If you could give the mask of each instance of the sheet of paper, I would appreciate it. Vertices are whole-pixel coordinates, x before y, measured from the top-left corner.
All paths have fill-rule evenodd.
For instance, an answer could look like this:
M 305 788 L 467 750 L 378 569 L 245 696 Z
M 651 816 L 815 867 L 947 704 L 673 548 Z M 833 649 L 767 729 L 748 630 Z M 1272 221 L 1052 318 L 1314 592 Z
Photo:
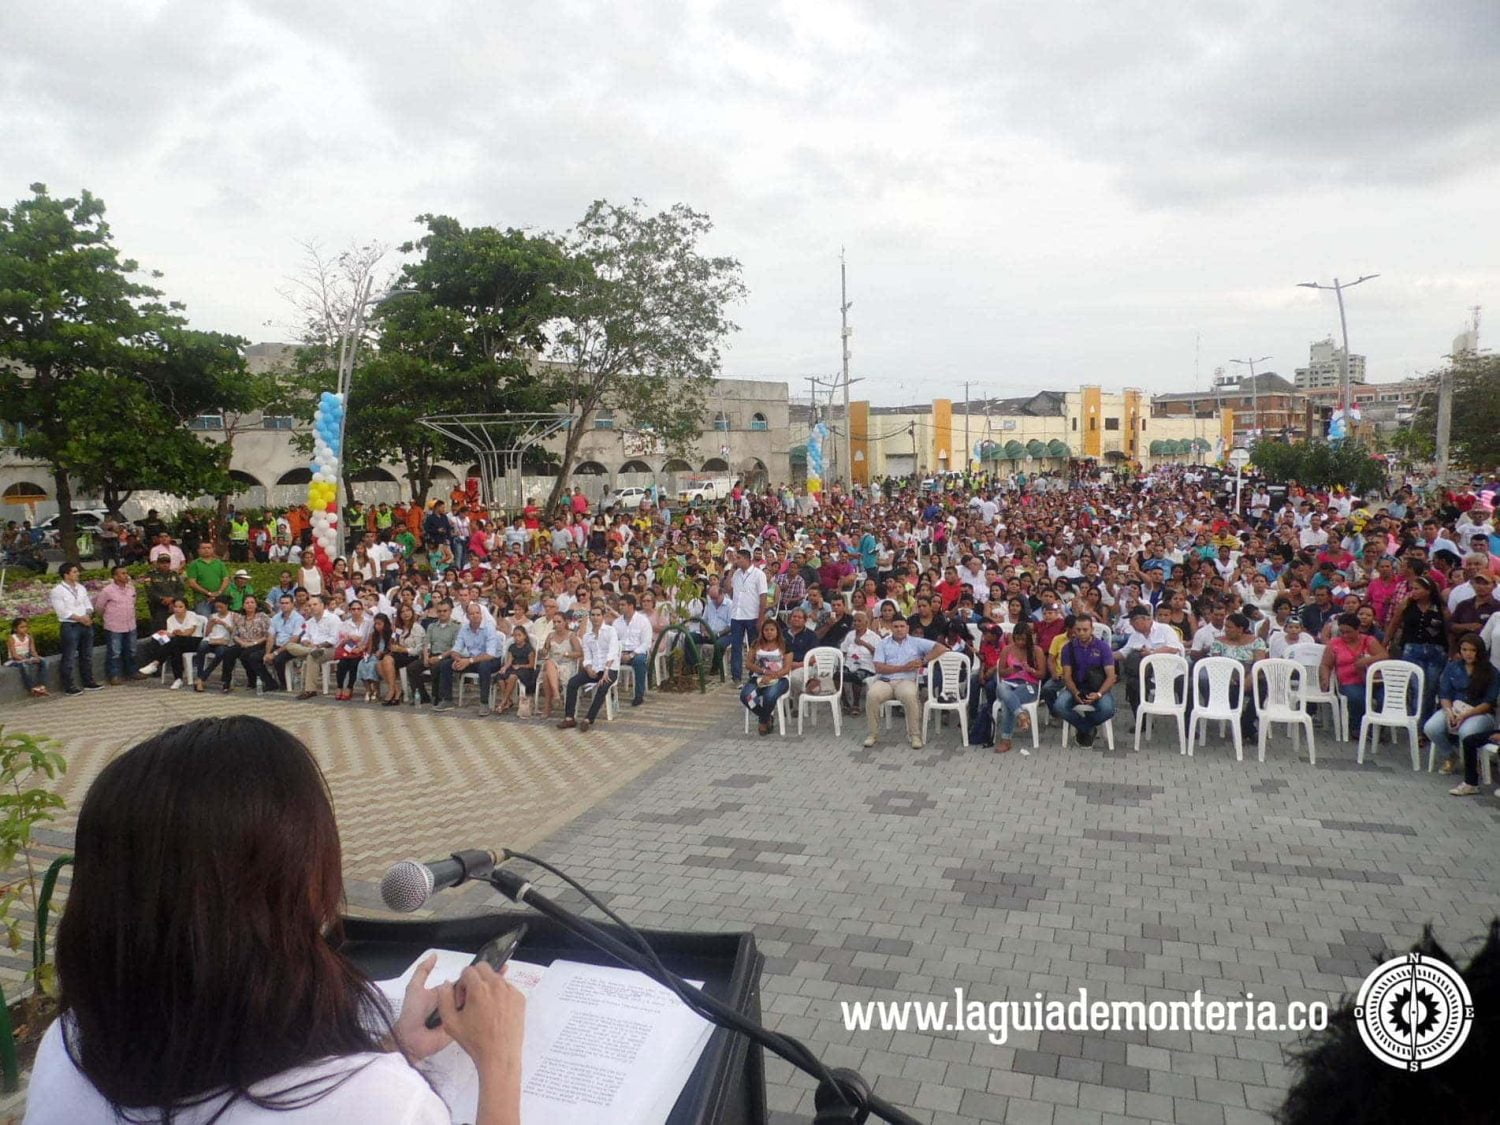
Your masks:
M 667 989 L 636 971 L 560 960 L 547 967 L 512 959 L 506 966 L 505 977 L 527 996 L 522 1081 L 522 1125 L 584 1125 L 602 1121 L 614 1125 L 660 1125 L 667 1119 L 713 1030 Z M 472 1061 L 457 1044 L 451 1044 L 421 1063 L 421 1068 L 445 1102 L 456 1125 L 472 1123 L 477 1115 L 479 1077 Z M 472 954 L 430 949 L 398 978 L 376 984 L 398 1012 L 405 986 L 418 964 L 434 951 L 440 958 L 428 980 L 429 987 L 454 980 L 472 960 Z
M 453 1122 L 472 1123 L 477 1116 L 478 1094 L 478 1074 L 473 1062 L 457 1043 L 451 1043 L 419 1064 L 448 1108 Z M 377 987 L 391 1004 L 394 1018 L 400 1014 L 405 988 L 418 966 L 431 954 L 437 953 L 438 960 L 427 980 L 427 987 L 432 988 L 456 980 L 473 961 L 473 953 L 436 949 L 426 951 L 412 963 L 400 977 L 376 983 Z M 504 967 L 504 978 L 529 998 L 547 971 L 546 967 L 512 958 Z
M 660 1125 L 668 1116 L 712 1031 L 712 1026 L 690 1011 L 670 991 L 636 971 L 559 960 L 552 964 L 528 1004 L 523 1062 L 522 1125 L 577 1125 L 582 1122 L 609 1122 L 613 1125 Z

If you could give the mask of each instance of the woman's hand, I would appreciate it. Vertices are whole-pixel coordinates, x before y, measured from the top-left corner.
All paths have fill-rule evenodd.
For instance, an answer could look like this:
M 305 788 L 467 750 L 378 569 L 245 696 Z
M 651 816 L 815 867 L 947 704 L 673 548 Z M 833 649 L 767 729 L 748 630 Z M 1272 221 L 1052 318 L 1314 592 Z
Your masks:
M 392 1029 L 398 1046 L 412 1061 L 428 1058 L 453 1040 L 444 1026 L 429 1030 L 425 1026 L 425 1021 L 433 1010 L 439 1006 L 439 995 L 445 989 L 451 990 L 451 986 L 444 986 L 440 989 L 427 989 L 426 981 L 438 958 L 433 954 L 417 966 L 405 989 L 401 1014 Z
M 444 1030 L 470 1055 L 483 1076 L 488 1070 L 513 1068 L 519 1074 L 526 1002 L 522 993 L 485 963 L 467 967 L 456 984 L 439 990 L 437 997 Z

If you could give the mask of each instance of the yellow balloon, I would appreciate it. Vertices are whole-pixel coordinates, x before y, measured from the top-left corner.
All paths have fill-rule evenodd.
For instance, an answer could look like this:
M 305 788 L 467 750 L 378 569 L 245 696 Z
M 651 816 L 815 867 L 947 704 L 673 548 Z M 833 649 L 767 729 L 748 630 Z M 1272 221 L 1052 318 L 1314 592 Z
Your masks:
M 324 511 L 327 507 L 327 501 L 319 497 L 311 500 L 310 506 L 313 511 Z

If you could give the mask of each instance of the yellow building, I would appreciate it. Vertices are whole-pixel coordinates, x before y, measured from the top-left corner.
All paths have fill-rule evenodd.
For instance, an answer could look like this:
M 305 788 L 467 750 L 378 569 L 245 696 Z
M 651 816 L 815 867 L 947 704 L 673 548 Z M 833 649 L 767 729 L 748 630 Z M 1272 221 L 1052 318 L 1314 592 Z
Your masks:
M 1109 393 L 1096 386 L 1083 386 L 1074 392 L 1042 391 L 1030 396 L 957 403 L 941 398 L 929 404 L 887 407 L 854 401 L 850 413 L 855 482 L 866 483 L 875 478 L 976 469 L 1007 475 L 1020 471 L 1041 472 L 1064 469 L 1069 460 L 1096 460 L 1106 466 L 1129 463 L 1148 468 L 1160 463 L 1212 460 L 1224 433 L 1224 419 L 1152 417 L 1149 399 L 1138 388 Z

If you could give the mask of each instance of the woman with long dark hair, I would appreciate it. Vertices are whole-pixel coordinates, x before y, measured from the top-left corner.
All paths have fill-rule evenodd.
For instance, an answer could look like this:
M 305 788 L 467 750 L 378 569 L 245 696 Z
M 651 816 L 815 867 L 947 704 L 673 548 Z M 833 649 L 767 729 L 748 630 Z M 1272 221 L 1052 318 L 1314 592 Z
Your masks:
M 26 1125 L 72 1125 L 108 1121 L 233 1125 L 267 1121 L 266 1110 L 290 1124 L 435 1125 L 451 1120 L 445 1105 L 412 1065 L 455 1039 L 477 1064 L 480 1086 L 478 1122 L 495 1125 L 518 1123 L 524 998 L 485 965 L 469 967 L 455 985 L 426 990 L 430 959 L 415 971 L 394 1026 L 371 984 L 330 941 L 343 901 L 339 837 L 324 778 L 307 748 L 287 731 L 255 717 L 196 719 L 142 742 L 111 762 L 90 787 L 78 817 L 73 881 L 56 940 L 61 1015 L 41 1041 L 31 1081 Z M 423 1026 L 435 1006 L 443 1019 L 436 1031 Z
M 1489 734 L 1496 726 L 1494 713 L 1497 696 L 1497 677 L 1483 642 L 1476 635 L 1470 634 L 1459 639 L 1456 657 L 1447 664 L 1440 676 L 1437 692 L 1438 706 L 1424 725 L 1424 732 L 1435 746 L 1443 751 L 1445 757 L 1439 772 L 1446 774 L 1455 772 L 1459 767 L 1459 748 L 1472 737 Z

